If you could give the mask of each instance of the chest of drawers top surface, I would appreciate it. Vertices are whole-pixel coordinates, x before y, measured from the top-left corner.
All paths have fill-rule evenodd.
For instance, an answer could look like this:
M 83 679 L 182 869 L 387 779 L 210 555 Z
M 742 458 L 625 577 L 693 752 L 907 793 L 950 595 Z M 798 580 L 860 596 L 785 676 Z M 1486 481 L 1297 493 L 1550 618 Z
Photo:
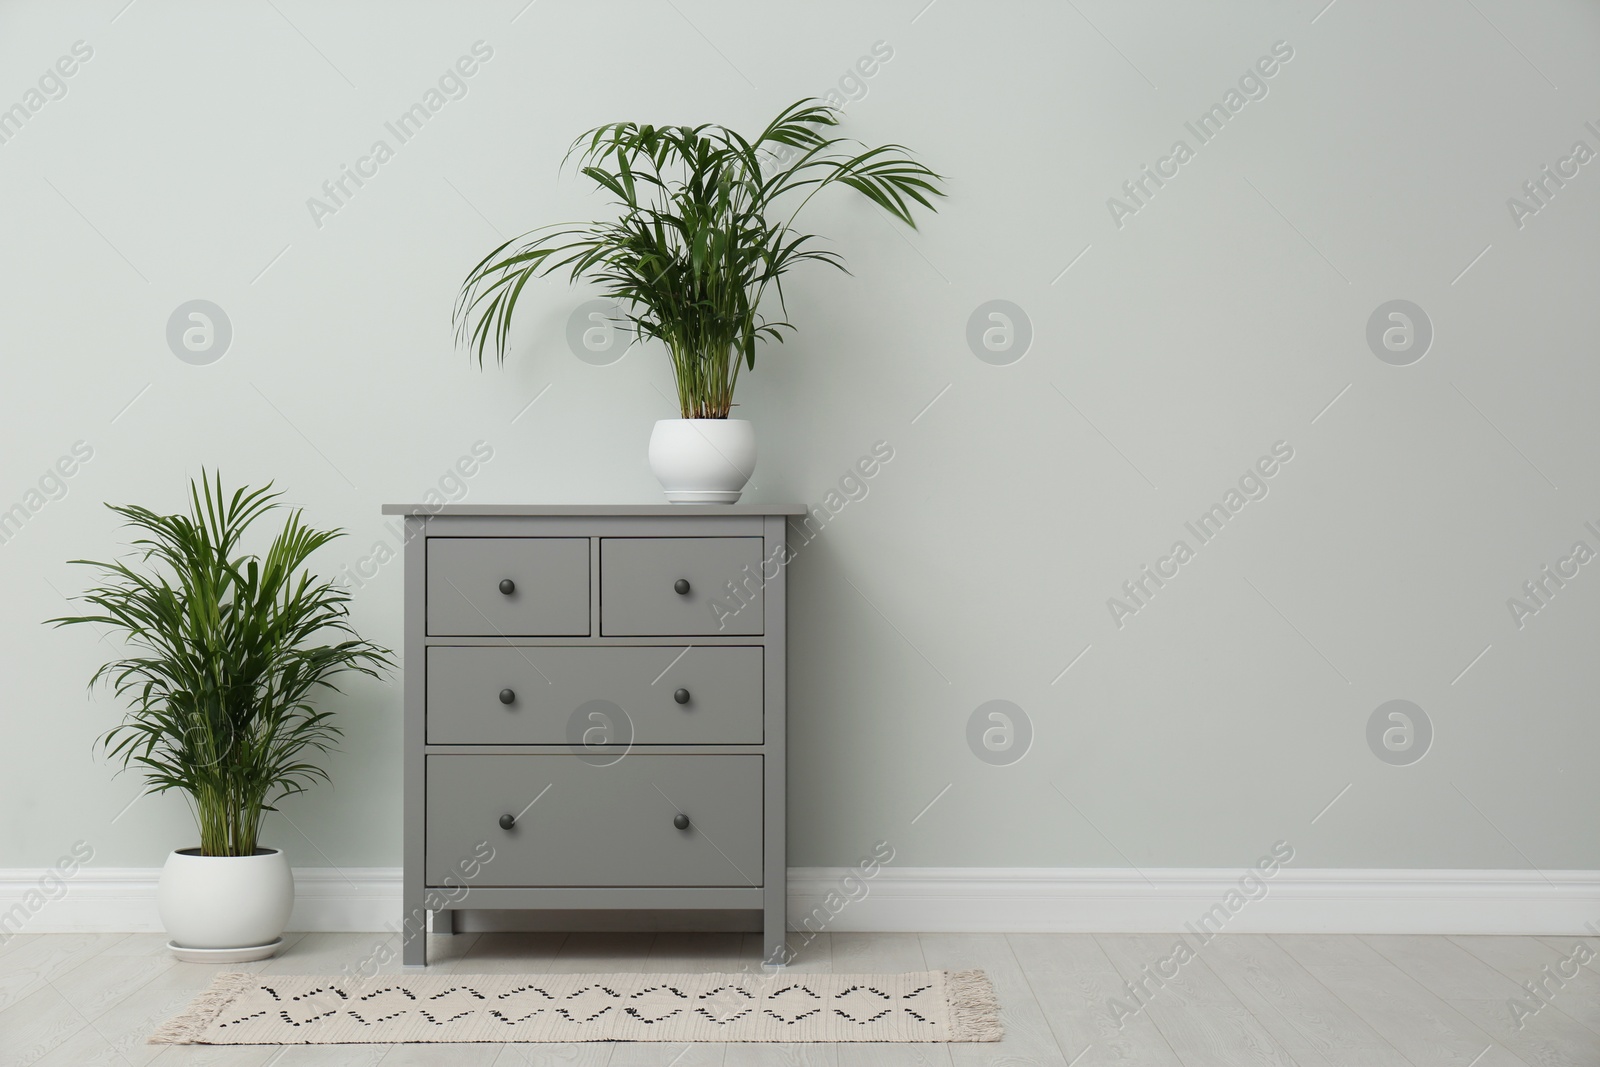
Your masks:
M 576 517 L 594 518 L 613 517 L 651 517 L 786 516 L 807 514 L 807 506 L 796 503 L 741 503 L 721 505 L 685 504 L 433 504 L 426 503 L 382 505 L 382 514 L 428 517 L 433 516 Z

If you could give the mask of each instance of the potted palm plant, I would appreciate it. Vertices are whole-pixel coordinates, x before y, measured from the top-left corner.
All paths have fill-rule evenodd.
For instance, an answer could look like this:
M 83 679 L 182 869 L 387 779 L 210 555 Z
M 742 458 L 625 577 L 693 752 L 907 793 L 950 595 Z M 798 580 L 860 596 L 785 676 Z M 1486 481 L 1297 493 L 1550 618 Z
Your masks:
M 830 186 L 846 186 L 914 229 L 913 206 L 932 209 L 941 178 L 894 143 L 873 148 L 827 134 L 839 121 L 839 111 L 812 98 L 787 107 L 753 139 L 719 125 L 669 126 L 611 123 L 579 136 L 566 156 L 616 203 L 616 219 L 545 227 L 501 244 L 474 267 L 464 281 L 453 315 L 458 337 L 482 365 L 487 351 L 504 361 L 513 312 L 530 279 L 567 268 L 570 280 L 588 279 L 621 307 L 637 342 L 660 339 L 672 361 L 681 418 L 656 422 L 649 446 L 650 465 L 672 502 L 734 502 L 755 467 L 755 437 L 750 422 L 729 418 L 741 367 L 753 370 L 758 342 L 781 341 L 794 326 L 783 319 L 783 277 L 796 264 L 816 261 L 846 271 L 842 257 L 815 245 L 816 237 L 794 229 L 794 219 L 815 194 Z M 770 287 L 781 315 L 771 318 L 762 308 Z
M 359 638 L 348 623 L 346 593 L 302 569 L 308 557 L 343 531 L 311 529 L 294 510 L 261 556 L 242 549 L 240 541 L 253 523 L 281 506 L 270 486 L 224 494 L 219 474 L 213 484 L 191 481 L 189 513 L 165 515 L 137 506 L 107 505 L 140 535 L 133 541 L 134 563 L 74 560 L 98 570 L 102 582 L 78 597 L 98 612 L 49 620 L 56 625 L 91 623 L 112 628 L 132 646 L 129 654 L 98 667 L 89 684 L 105 681 L 132 709 L 101 741 L 112 759 L 143 773 L 148 793 L 176 789 L 187 795 L 198 825 L 199 846 L 174 850 L 167 859 L 158 888 L 159 913 L 179 957 L 236 961 L 264 958 L 275 951 L 293 906 L 293 879 L 283 852 L 258 844 L 264 812 L 328 774 L 310 758 L 329 749 L 342 731 L 312 698 L 336 689 L 336 676 L 349 673 L 372 676 L 391 665 L 388 651 Z

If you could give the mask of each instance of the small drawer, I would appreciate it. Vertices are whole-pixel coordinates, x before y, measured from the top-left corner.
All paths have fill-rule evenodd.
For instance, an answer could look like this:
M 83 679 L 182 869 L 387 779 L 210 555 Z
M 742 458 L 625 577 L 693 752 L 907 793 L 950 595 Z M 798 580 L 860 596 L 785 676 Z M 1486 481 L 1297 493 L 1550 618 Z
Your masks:
M 588 538 L 430 538 L 427 543 L 427 631 L 432 636 L 588 636 L 590 632 L 590 551 Z
M 630 754 L 613 764 L 596 766 L 575 755 L 431 755 L 426 758 L 426 882 L 438 886 L 459 873 L 461 861 L 484 855 L 483 842 L 495 850 L 473 882 L 484 886 L 719 886 L 746 887 L 762 885 L 763 757 L 755 755 Z M 688 816 L 687 829 L 674 825 L 678 815 Z
M 433 646 L 427 649 L 427 739 L 430 744 L 531 744 L 591 747 L 595 744 L 761 744 L 763 739 L 763 649 L 759 647 L 457 647 Z
M 702 538 L 606 538 L 601 541 L 601 633 L 608 636 L 720 635 L 759 635 L 764 633 L 762 537 L 706 537 Z

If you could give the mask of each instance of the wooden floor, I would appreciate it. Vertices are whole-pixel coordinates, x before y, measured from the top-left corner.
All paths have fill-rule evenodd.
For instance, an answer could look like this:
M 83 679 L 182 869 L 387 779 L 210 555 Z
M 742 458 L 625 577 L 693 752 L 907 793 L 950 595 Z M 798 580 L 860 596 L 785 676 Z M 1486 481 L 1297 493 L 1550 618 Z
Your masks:
M 813 1064 L 905 1067 L 1002 1065 L 1220 1067 L 1260 1064 L 1344 1067 L 1598 1067 L 1600 1053 L 1600 942 L 1587 941 L 1597 960 L 1559 987 L 1547 977 L 1548 1003 L 1517 1025 L 1509 1002 L 1536 1004 L 1520 985 L 1553 974 L 1579 938 L 1394 936 L 1219 936 L 1181 965 L 1168 961 L 1175 938 L 1167 935 L 995 935 L 823 934 L 801 948 L 795 970 L 855 972 L 983 968 L 998 987 L 1006 1032 L 1003 1043 L 954 1045 L 471 1045 L 227 1047 L 145 1045 L 147 1033 L 181 1008 L 219 969 L 326 975 L 399 950 L 395 939 L 376 934 L 289 934 L 287 950 L 266 963 L 220 967 L 177 963 L 165 952 L 160 935 L 19 935 L 0 948 L 0 1065 L 52 1067 L 158 1064 L 514 1067 L 535 1064 L 628 1067 Z M 432 936 L 429 951 L 439 968 L 461 973 L 580 971 L 739 971 L 757 958 L 750 934 L 506 934 Z M 1143 980 L 1137 999 L 1126 987 Z

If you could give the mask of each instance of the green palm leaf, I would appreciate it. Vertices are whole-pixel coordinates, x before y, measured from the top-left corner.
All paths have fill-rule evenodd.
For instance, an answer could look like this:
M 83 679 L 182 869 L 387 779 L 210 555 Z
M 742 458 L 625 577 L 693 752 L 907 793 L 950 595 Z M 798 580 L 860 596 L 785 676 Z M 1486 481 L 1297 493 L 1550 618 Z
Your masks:
M 482 366 L 489 351 L 503 363 L 515 309 L 530 280 L 565 269 L 570 281 L 586 280 L 623 306 L 636 340 L 659 339 L 672 360 L 683 417 L 727 418 L 741 366 L 753 370 L 758 342 L 781 342 L 790 322 L 765 318 L 759 309 L 770 285 L 783 308 L 782 278 L 795 266 L 812 261 L 845 271 L 840 255 L 808 245 L 815 237 L 795 230 L 794 219 L 814 195 L 832 184 L 853 190 L 896 219 L 914 228 L 917 207 L 933 210 L 942 178 L 895 144 L 873 148 L 827 133 L 840 122 L 838 111 L 811 98 L 786 107 L 753 141 L 723 126 L 661 126 L 611 122 L 576 138 L 562 163 L 575 159 L 579 172 L 612 197 L 618 215 L 613 221 L 538 229 L 499 246 L 472 268 L 463 283 L 453 314 L 458 339 Z M 795 153 L 780 162 L 779 150 Z
M 138 767 L 150 792 L 183 791 L 192 797 L 204 855 L 249 855 L 254 851 L 263 811 L 328 775 L 307 757 L 331 750 L 342 731 L 313 698 L 320 690 L 336 690 L 340 674 L 375 676 L 392 665 L 388 650 L 360 639 L 348 623 L 347 594 L 303 569 L 310 555 L 344 533 L 308 527 L 296 509 L 260 556 L 238 547 L 251 524 L 281 506 L 270 486 L 224 494 L 219 474 L 212 482 L 203 476 L 190 484 L 189 514 L 163 515 L 134 505 L 107 505 L 141 535 L 131 541 L 143 570 L 121 562 L 71 561 L 97 570 L 103 581 L 77 598 L 98 611 L 48 620 L 58 626 L 93 622 L 119 631 L 131 652 L 96 669 L 89 684 L 105 683 L 132 707 L 123 722 L 102 737 L 104 750 L 125 769 Z

